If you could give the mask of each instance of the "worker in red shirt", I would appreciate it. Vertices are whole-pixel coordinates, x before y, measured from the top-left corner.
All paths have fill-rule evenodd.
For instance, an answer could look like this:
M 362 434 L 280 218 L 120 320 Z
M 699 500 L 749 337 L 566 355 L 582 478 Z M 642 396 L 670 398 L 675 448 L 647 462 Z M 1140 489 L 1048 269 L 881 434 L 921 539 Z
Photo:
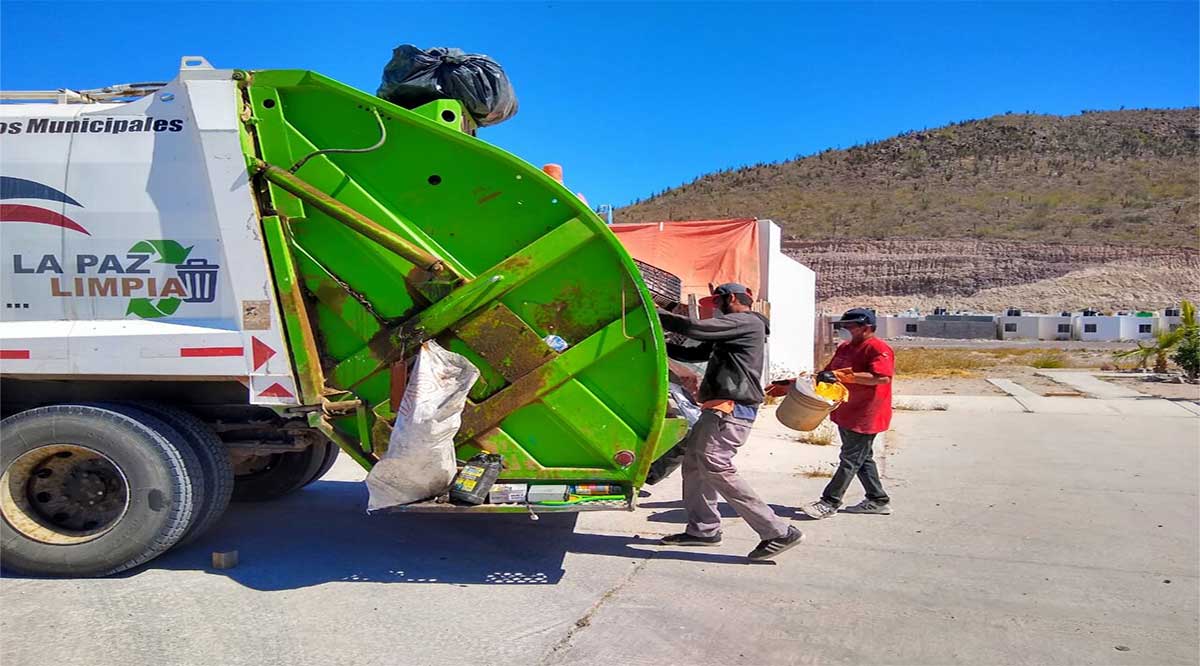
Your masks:
M 883 340 L 875 336 L 876 318 L 872 310 L 856 308 L 848 311 L 834 325 L 849 332 L 852 339 L 841 344 L 818 378 L 839 381 L 849 389 L 849 399 L 831 413 L 830 418 L 838 426 L 842 443 L 839 466 L 818 501 L 802 507 L 803 512 L 813 519 L 823 519 L 833 516 L 841 508 L 843 495 L 856 475 L 865 489 L 866 498 L 860 503 L 841 510 L 851 513 L 888 515 L 892 513 L 890 499 L 884 490 L 873 455 L 873 443 L 877 434 L 889 429 L 892 413 L 892 379 L 894 375 L 894 352 Z

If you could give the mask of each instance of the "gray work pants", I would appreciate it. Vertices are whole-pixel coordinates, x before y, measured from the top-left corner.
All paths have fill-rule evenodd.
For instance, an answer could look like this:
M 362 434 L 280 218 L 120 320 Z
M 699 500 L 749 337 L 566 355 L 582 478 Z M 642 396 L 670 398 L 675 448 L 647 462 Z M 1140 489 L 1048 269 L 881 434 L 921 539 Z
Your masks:
M 688 435 L 687 448 L 682 467 L 683 481 L 683 499 L 688 519 L 687 534 L 704 537 L 719 534 L 721 522 L 718 510 L 718 494 L 765 540 L 785 536 L 789 525 L 773 511 L 738 474 L 732 460 L 739 447 L 748 439 L 752 423 L 715 410 L 705 410 Z
M 838 428 L 842 442 L 839 466 L 822 494 L 822 501 L 834 507 L 841 507 L 843 496 L 853 479 L 857 476 L 864 488 L 867 499 L 880 504 L 888 504 L 890 500 L 882 485 L 878 469 L 873 457 L 873 445 L 876 435 L 859 433 L 842 428 Z

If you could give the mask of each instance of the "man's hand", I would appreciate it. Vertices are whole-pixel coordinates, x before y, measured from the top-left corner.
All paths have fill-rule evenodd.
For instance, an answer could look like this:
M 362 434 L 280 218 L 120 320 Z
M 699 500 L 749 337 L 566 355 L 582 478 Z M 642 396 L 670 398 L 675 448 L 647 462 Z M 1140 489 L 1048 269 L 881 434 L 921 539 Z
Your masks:
M 795 384 L 795 379 L 790 380 L 783 380 L 775 381 L 768 385 L 764 391 L 766 395 L 774 397 L 782 397 L 786 396 L 792 385 Z
M 845 384 L 852 384 L 857 382 L 854 372 L 851 368 L 841 368 L 833 371 L 833 374 L 838 382 Z
M 816 381 L 819 383 L 823 383 L 832 384 L 838 381 L 837 377 L 833 371 L 826 370 L 816 374 Z

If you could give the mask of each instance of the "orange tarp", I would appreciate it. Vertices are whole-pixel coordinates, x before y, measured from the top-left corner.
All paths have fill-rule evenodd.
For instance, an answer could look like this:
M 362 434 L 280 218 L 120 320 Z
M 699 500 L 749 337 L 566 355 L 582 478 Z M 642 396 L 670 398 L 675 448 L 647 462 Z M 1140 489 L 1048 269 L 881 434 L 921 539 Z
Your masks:
M 634 258 L 677 275 L 682 280 L 684 297 L 694 293 L 700 298 L 710 295 L 708 285 L 735 282 L 748 286 L 757 298 L 760 291 L 759 241 L 758 222 L 752 218 L 692 221 L 633 224 L 617 224 L 609 227 Z

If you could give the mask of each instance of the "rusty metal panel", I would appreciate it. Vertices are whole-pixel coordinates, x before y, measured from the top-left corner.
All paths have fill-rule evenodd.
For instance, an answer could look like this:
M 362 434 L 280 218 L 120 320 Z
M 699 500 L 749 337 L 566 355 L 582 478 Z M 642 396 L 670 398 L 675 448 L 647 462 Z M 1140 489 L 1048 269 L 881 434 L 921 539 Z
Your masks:
M 497 302 L 453 329 L 456 334 L 499 372 L 507 381 L 512 382 L 555 358 L 557 354 L 531 329 L 506 306 Z

